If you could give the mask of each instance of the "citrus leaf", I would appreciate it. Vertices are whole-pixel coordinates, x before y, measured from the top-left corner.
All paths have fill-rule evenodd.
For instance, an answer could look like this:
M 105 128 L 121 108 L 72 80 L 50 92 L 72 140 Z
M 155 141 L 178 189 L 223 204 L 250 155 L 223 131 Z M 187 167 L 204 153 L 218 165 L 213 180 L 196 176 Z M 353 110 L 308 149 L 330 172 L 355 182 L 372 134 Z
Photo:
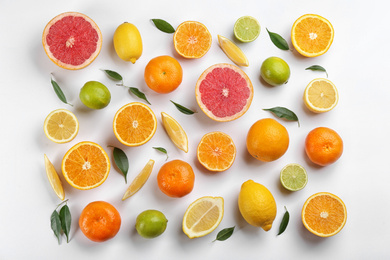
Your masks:
M 125 177 L 125 181 L 127 184 L 127 175 L 129 167 L 129 165 L 128 158 L 124 152 L 124 151 L 119 148 L 115 147 L 113 147 L 113 153 L 114 161 L 116 165 L 120 170 L 124 176 Z
M 51 215 L 50 219 L 51 223 L 51 228 L 53 231 L 58 240 L 58 244 L 60 244 L 60 240 L 61 226 L 61 222 L 59 214 L 58 213 L 55 209 Z
M 235 228 L 235 226 L 228 228 L 226 228 L 222 230 L 218 233 L 216 238 L 213 242 L 217 240 L 220 241 L 224 241 L 226 240 L 232 235 Z
M 123 77 L 118 73 L 114 71 L 110 70 L 103 70 L 109 77 L 113 79 L 118 81 L 122 81 L 123 79 Z
M 161 31 L 166 33 L 170 33 L 170 34 L 175 32 L 175 29 L 167 22 L 161 19 L 151 19 L 151 20 L 157 28 Z
M 67 238 L 67 243 L 69 243 L 69 236 L 71 224 L 71 214 L 68 206 L 66 205 L 64 205 L 60 210 L 59 215 L 61 223 L 61 227 L 63 231 Z
M 278 234 L 276 235 L 279 235 L 283 233 L 287 227 L 287 226 L 289 222 L 289 212 L 288 212 L 286 207 L 284 207 L 286 211 L 283 217 L 282 221 L 280 225 Z
M 151 104 L 146 97 L 146 95 L 138 89 L 134 87 L 129 87 L 130 92 L 132 93 L 139 98 L 145 100 L 150 106 Z
M 57 83 L 57 82 L 52 79 L 54 78 L 51 78 L 51 83 L 55 92 L 57 96 L 63 103 L 73 106 L 72 104 L 68 103 L 66 97 L 60 87 Z
M 179 104 L 174 102 L 175 101 L 170 100 L 176 107 L 179 111 L 185 114 L 190 115 L 194 114 L 195 112 Z
M 327 77 L 328 77 L 328 73 L 327 73 L 326 69 L 319 65 L 313 65 L 309 67 L 304 70 L 320 71 L 321 71 L 325 72 Z
M 151 147 L 161 152 L 166 154 L 167 157 L 166 160 L 168 159 L 168 154 L 166 149 L 162 147 Z
M 284 118 L 287 120 L 292 121 L 296 121 L 298 122 L 298 126 L 300 126 L 300 124 L 297 115 L 292 111 L 284 107 L 273 107 L 275 108 L 263 109 L 265 111 L 269 111 L 273 113 L 278 117 L 280 118 Z
M 276 33 L 271 32 L 266 28 L 267 31 L 269 35 L 271 40 L 274 44 L 277 47 L 282 50 L 288 50 L 290 49 L 286 41 L 283 37 Z

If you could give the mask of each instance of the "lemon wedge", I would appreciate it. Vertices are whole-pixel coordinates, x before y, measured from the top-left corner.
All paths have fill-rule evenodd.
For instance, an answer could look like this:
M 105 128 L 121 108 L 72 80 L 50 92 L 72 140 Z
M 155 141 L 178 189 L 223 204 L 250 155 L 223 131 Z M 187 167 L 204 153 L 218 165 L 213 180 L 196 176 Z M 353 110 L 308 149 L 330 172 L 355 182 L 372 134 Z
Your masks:
M 58 197 L 62 200 L 66 199 L 65 198 L 65 193 L 63 188 L 62 183 L 53 165 L 45 154 L 44 155 L 45 164 L 46 172 L 47 176 L 52 187 Z
M 148 179 L 152 171 L 155 161 L 151 159 L 150 159 L 143 169 L 141 171 L 132 182 L 126 191 L 123 197 L 122 196 L 122 201 L 123 201 L 128 198 L 135 194 L 135 193 L 141 189 Z
M 249 64 L 248 60 L 242 50 L 236 45 L 231 41 L 225 37 L 218 35 L 218 41 L 221 48 L 225 53 L 228 57 L 230 59 L 237 65 L 240 66 L 244 66 L 248 68 Z
M 188 140 L 187 136 L 185 132 L 179 123 L 173 118 L 167 114 L 163 112 L 161 113 L 162 121 L 163 125 L 168 135 L 172 141 L 178 148 L 182 150 L 186 153 L 188 152 Z

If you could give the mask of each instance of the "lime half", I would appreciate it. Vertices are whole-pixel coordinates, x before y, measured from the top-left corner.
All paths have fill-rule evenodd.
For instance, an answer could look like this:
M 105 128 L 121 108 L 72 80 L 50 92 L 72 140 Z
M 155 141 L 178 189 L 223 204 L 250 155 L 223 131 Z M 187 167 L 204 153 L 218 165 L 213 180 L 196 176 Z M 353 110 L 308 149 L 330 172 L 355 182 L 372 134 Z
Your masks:
M 242 42 L 251 42 L 253 41 L 259 36 L 261 28 L 259 22 L 254 18 L 250 16 L 243 16 L 238 19 L 235 23 L 234 28 L 234 34 L 236 38 Z
M 308 177 L 306 171 L 302 166 L 298 164 L 293 163 L 287 165 L 281 170 L 280 177 L 281 184 L 287 189 L 291 191 L 297 191 L 303 189 L 306 185 L 308 181 Z

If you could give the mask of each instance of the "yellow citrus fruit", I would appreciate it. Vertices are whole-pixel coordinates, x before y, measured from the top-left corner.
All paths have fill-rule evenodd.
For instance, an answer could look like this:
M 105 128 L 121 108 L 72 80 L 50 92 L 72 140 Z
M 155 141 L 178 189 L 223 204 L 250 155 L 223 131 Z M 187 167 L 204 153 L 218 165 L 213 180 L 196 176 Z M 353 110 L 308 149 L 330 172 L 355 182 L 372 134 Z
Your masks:
M 333 109 L 337 105 L 339 98 L 338 92 L 336 87 L 330 80 L 323 78 L 319 78 L 311 81 L 307 86 L 304 92 L 303 100 L 307 108 L 311 111 L 316 113 L 320 113 L 327 112 Z
M 184 130 L 178 122 L 173 118 L 169 115 L 163 112 L 161 113 L 162 121 L 163 125 L 168 135 L 172 141 L 175 145 L 177 147 L 187 153 L 188 151 L 188 139 L 186 134 Z
M 142 43 L 142 39 L 139 31 L 136 26 L 130 23 L 125 22 L 118 26 L 114 34 L 113 39 L 114 47 L 117 54 L 122 60 L 132 62 L 133 64 L 139 59 L 142 54 L 143 48 Z
M 218 35 L 218 41 L 221 48 L 231 61 L 232 60 L 236 65 L 241 66 L 249 67 L 249 62 L 243 51 L 235 44 L 231 41 L 225 37 Z
M 210 233 L 215 230 L 220 223 L 223 217 L 224 213 L 224 201 L 222 197 L 214 197 L 206 196 L 198 199 L 189 205 L 184 215 L 182 224 L 183 232 L 190 238 L 202 237 Z
M 65 198 L 65 192 L 63 188 L 62 183 L 53 165 L 45 154 L 44 156 L 46 172 L 47 176 L 52 187 L 58 197 L 62 200 L 66 199 Z
M 44 122 L 44 131 L 47 138 L 54 142 L 59 143 L 66 143 L 72 141 L 76 136 L 78 132 L 79 128 L 79 123 L 75 115 L 71 112 L 65 109 L 58 109 L 51 112 L 46 118 Z
M 239 210 L 244 219 L 252 226 L 260 227 L 264 230 L 268 232 L 271 228 L 274 220 L 276 216 L 277 211 L 275 199 L 271 193 L 266 187 L 261 184 L 257 183 L 252 180 L 248 180 L 242 184 L 241 189 L 239 195 L 238 202 Z
M 126 191 L 123 197 L 122 196 L 122 201 L 130 197 L 140 190 L 146 182 L 148 179 L 151 173 L 155 162 L 154 162 L 151 158 L 142 170 L 135 178 L 130 185 Z

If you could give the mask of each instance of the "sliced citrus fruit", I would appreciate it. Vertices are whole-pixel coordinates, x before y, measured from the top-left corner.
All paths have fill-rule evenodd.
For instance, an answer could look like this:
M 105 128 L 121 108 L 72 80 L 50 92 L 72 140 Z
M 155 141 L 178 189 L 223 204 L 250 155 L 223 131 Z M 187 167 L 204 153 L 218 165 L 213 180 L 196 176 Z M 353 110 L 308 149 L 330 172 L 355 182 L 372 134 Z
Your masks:
M 163 125 L 168 135 L 172 141 L 175 145 L 177 147 L 187 153 L 188 151 L 188 139 L 186 133 L 179 123 L 173 118 L 169 115 L 164 112 L 161 113 L 162 121 Z
M 259 22 L 254 18 L 250 16 L 243 16 L 238 19 L 235 23 L 233 31 L 236 38 L 242 42 L 251 42 L 255 40 L 259 36 L 261 28 Z
M 223 63 L 219 64 L 215 64 L 204 71 L 199 78 L 196 85 L 196 100 L 202 111 L 213 120 L 222 122 L 235 120 L 243 115 L 250 107 L 253 97 L 253 86 L 248 76 L 238 67 L 234 65 Z
M 211 132 L 203 136 L 197 148 L 197 157 L 200 163 L 207 169 L 211 171 L 224 171 L 230 168 L 234 161 L 236 156 L 236 148 L 230 136 L 222 132 Z
M 62 183 L 53 165 L 45 154 L 44 155 L 45 164 L 46 172 L 47 176 L 51 185 L 51 186 L 58 197 L 62 200 L 66 199 L 65 198 L 65 192 L 63 188 Z
M 315 57 L 323 54 L 328 51 L 333 41 L 334 35 L 334 30 L 332 24 L 326 19 L 318 15 L 312 14 L 306 14 L 297 19 L 294 23 L 292 27 L 291 34 L 292 43 L 295 48 L 298 52 L 304 56 L 309 57 Z
M 292 163 L 287 165 L 281 170 L 280 175 L 280 179 L 282 186 L 291 191 L 297 191 L 303 189 L 306 185 L 308 181 L 308 177 L 305 169 L 301 165 L 294 163 Z
M 321 192 L 313 195 L 308 198 L 304 204 L 302 211 L 302 220 L 304 225 L 309 231 L 318 236 L 323 237 L 329 237 L 334 235 L 338 233 L 344 226 L 346 222 L 347 216 L 347 212 L 346 207 L 344 203 L 340 198 L 335 195 L 328 192 Z
M 206 26 L 199 22 L 193 21 L 187 21 L 180 24 L 177 28 L 175 32 L 173 37 L 174 45 L 175 50 L 182 56 L 186 58 L 201 58 L 207 53 L 211 46 L 212 42 L 212 37 Z
M 303 95 L 304 102 L 308 109 L 316 113 L 321 113 L 329 111 L 333 109 L 337 105 L 339 98 L 338 92 L 336 87 L 330 80 L 322 78 L 318 78 L 311 81 L 306 88 L 304 92 L 304 97 Z
M 232 60 L 236 65 L 241 66 L 245 66 L 245 67 L 249 66 L 249 62 L 247 58 L 241 49 L 231 41 L 225 37 L 218 35 L 218 41 L 221 48 L 231 61 Z
M 146 105 L 142 103 L 137 102 L 133 102 L 123 106 L 117 112 L 114 117 L 113 126 L 113 130 L 115 135 L 120 142 L 125 145 L 130 146 L 138 146 L 144 144 L 152 138 L 156 131 L 157 125 L 157 121 L 155 115 L 151 109 Z
M 202 237 L 210 233 L 215 230 L 220 223 L 223 217 L 224 213 L 224 201 L 222 197 L 214 197 L 206 196 L 198 199 L 189 205 L 184 215 L 182 224 L 183 232 L 190 238 Z
M 79 128 L 79 123 L 76 117 L 73 113 L 68 110 L 64 109 L 58 109 L 51 112 L 46 118 L 44 122 L 44 131 L 47 138 L 54 142 L 59 143 L 65 143 L 69 142 L 75 138 L 78 132 Z
M 154 162 L 151 158 L 142 170 L 136 177 L 132 182 L 126 191 L 123 197 L 122 196 L 122 201 L 130 197 L 140 190 L 146 182 L 148 179 L 151 173 L 155 162 Z
M 82 190 L 86 190 L 98 187 L 107 179 L 110 169 L 110 163 L 108 155 L 101 146 L 93 142 L 85 141 L 86 142 L 81 142 L 75 145 L 67 151 L 62 161 L 62 173 L 69 184 L 75 188 Z
M 102 35 L 100 30 L 94 21 L 84 14 L 75 12 L 66 12 L 54 17 L 46 26 L 43 32 L 42 41 L 45 51 L 49 58 L 57 65 L 66 69 L 74 70 L 83 68 L 89 65 L 99 54 L 102 46 Z

